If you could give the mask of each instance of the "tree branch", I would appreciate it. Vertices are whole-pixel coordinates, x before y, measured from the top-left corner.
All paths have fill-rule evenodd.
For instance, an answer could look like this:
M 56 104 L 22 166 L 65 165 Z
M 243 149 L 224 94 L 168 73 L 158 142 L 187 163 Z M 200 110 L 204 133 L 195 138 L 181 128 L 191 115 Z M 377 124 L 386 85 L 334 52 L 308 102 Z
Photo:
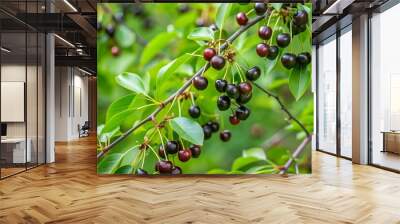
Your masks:
M 263 92 L 267 94 L 268 96 L 272 97 L 278 102 L 280 106 L 282 111 L 283 111 L 288 115 L 289 119 L 290 119 L 296 122 L 305 133 L 308 138 L 310 135 L 310 134 L 303 124 L 296 118 L 292 115 L 277 95 L 274 94 L 266 89 L 262 87 L 258 84 L 254 82 L 253 81 L 254 86 L 255 86 Z
M 110 149 L 130 135 L 133 132 L 143 125 L 155 118 L 157 114 L 163 110 L 165 106 L 172 102 L 174 98 L 180 95 L 191 85 L 192 81 L 196 76 L 200 76 L 210 67 L 209 63 L 206 64 L 188 80 L 184 83 L 182 87 L 160 104 L 158 108 L 154 112 L 124 133 L 109 145 L 105 147 L 102 151 L 98 153 L 97 157 L 98 159 L 105 155 Z M 264 15 L 258 16 L 252 20 L 248 22 L 245 26 L 241 26 L 238 30 L 229 37 L 224 44 L 220 46 L 219 51 L 221 52 L 225 50 L 234 40 L 251 27 L 263 19 L 267 16 L 269 16 L 268 10 Z
M 282 167 L 279 173 L 280 174 L 285 174 L 289 168 L 292 164 L 295 159 L 301 154 L 306 147 L 309 142 L 310 142 L 311 138 L 311 136 L 307 136 L 307 138 L 303 140 L 303 141 L 296 149 L 293 153 L 291 158 L 287 161 L 283 168 Z

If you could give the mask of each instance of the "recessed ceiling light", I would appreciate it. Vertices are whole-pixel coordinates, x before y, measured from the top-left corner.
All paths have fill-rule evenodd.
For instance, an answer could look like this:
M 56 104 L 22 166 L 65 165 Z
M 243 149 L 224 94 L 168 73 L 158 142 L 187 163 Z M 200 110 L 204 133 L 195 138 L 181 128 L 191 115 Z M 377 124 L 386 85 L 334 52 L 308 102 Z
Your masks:
M 56 34 L 53 35 L 58 38 L 58 39 L 62 41 L 66 44 L 73 48 L 75 48 L 75 45 L 74 45 L 70 42 L 60 36 Z
M 68 0 L 64 0 L 64 3 L 68 5 L 74 12 L 78 12 L 78 11 Z
M 1 47 L 1 49 L 0 47 L 1 51 L 3 51 L 7 53 L 10 53 L 12 51 L 4 47 Z

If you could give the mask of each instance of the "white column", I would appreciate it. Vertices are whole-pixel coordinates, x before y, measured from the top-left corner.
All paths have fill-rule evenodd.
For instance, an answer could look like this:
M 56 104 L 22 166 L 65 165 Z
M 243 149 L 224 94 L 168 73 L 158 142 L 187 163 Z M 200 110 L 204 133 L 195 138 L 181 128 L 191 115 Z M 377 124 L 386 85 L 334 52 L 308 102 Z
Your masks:
M 368 38 L 368 15 L 363 15 L 353 20 L 352 29 L 352 48 L 353 52 L 352 59 L 353 64 L 352 71 L 353 75 L 352 86 L 352 93 L 353 97 L 352 104 L 352 159 L 354 163 L 363 164 L 368 164 Z

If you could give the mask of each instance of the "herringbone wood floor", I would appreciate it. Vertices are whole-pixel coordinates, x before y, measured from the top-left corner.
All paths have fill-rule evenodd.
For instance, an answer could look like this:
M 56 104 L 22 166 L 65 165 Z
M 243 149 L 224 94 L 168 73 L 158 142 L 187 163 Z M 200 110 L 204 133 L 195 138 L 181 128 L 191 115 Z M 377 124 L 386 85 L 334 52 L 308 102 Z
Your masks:
M 381 170 L 373 167 L 353 165 L 348 161 L 317 152 L 313 154 L 313 175 L 284 177 L 280 176 L 191 177 L 179 178 L 108 177 L 100 177 L 96 175 L 95 160 L 95 138 L 88 138 L 79 142 L 57 145 L 57 163 L 43 166 L 13 177 L 0 181 L 0 223 L 174 223 L 346 223 L 400 223 L 400 175 Z

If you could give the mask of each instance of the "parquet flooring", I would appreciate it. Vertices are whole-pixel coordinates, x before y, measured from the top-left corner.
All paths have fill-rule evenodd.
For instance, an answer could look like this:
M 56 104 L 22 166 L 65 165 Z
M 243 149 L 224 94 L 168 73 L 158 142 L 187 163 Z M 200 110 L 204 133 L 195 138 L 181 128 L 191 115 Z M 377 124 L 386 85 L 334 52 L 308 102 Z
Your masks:
M 171 177 L 161 177 L 153 178 L 114 176 L 96 176 L 95 159 L 95 138 L 86 139 L 68 144 L 57 144 L 56 164 L 43 166 L 4 180 L 0 181 L 0 223 L 158 223 L 291 223 L 371 223 L 375 224 L 400 223 L 400 175 L 368 166 L 351 165 L 351 162 L 318 152 L 313 153 L 313 175 L 283 177 L 279 176 L 255 176 L 209 177 L 199 176 L 179 178 Z

